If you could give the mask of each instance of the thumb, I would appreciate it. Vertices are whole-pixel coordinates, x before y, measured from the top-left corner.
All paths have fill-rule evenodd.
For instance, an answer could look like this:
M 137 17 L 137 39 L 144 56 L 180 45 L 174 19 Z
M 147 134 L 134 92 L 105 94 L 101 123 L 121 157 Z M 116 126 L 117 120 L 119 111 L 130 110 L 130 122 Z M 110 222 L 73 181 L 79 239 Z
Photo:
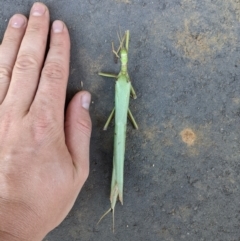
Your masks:
M 76 169 L 77 173 L 83 182 L 87 179 L 89 172 L 89 151 L 91 131 L 91 121 L 89 113 L 89 109 L 91 98 L 90 92 L 85 91 L 81 91 L 76 94 L 71 101 L 68 106 L 66 114 L 65 128 L 65 132 L 66 144 L 70 153 L 72 157 L 73 163 Z

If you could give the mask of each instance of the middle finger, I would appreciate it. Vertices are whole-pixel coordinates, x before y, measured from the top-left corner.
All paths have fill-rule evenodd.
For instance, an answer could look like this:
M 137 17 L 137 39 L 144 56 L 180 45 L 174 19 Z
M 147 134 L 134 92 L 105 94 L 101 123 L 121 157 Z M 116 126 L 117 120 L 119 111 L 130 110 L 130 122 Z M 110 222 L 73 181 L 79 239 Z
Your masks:
M 49 28 L 49 12 L 47 8 L 44 4 L 40 3 L 35 3 L 31 10 L 28 24 L 25 35 L 22 41 L 17 58 L 13 71 L 12 78 L 7 95 L 4 101 L 6 105 L 7 104 L 14 105 L 15 109 L 23 114 L 27 112 L 34 98 L 40 75 L 46 48 L 46 45 Z

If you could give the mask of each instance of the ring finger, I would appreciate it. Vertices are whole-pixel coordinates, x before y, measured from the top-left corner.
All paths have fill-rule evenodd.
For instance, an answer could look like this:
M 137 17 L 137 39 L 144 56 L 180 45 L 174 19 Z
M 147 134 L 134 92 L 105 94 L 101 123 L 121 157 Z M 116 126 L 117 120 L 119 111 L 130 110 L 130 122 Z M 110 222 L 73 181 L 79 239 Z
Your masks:
M 8 89 L 10 82 L 13 68 L 22 39 L 25 32 L 26 27 L 27 23 L 27 20 L 25 16 L 19 14 L 15 14 L 10 20 L 6 31 L 3 38 L 2 43 L 0 47 L 0 57 L 1 55 L 0 62 L 0 105 L 4 99 Z

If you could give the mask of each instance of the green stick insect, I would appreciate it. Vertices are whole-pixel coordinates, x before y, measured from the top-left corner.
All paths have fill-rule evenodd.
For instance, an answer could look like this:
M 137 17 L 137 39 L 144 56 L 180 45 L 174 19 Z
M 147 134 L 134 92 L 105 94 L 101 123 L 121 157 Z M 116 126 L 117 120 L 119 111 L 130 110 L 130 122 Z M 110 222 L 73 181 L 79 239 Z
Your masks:
M 114 148 L 113 164 L 110 199 L 111 205 L 110 209 L 102 216 L 98 223 L 102 220 L 102 218 L 106 215 L 111 211 L 113 212 L 113 233 L 114 231 L 114 212 L 116 203 L 118 197 L 123 206 L 123 190 L 124 168 L 125 143 L 126 137 L 126 133 L 127 115 L 135 128 L 138 129 L 138 126 L 129 108 L 130 93 L 135 100 L 137 97 L 135 91 L 132 86 L 128 73 L 127 68 L 128 59 L 129 39 L 129 30 L 127 30 L 122 40 L 119 36 L 120 42 L 120 46 L 116 52 L 112 42 L 112 48 L 113 52 L 121 61 L 121 70 L 118 75 L 100 72 L 99 75 L 106 77 L 116 78 L 115 91 L 115 107 L 112 111 L 104 127 L 105 131 L 115 114 Z

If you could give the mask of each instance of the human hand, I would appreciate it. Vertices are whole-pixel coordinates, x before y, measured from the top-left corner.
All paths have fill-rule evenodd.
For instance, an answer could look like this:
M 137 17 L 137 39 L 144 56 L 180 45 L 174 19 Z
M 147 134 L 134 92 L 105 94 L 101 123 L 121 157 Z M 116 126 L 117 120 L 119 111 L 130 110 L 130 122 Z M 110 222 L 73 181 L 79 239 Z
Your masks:
M 49 28 L 49 11 L 45 5 L 40 3 L 35 3 L 30 13 L 29 21 L 23 16 L 19 14 L 13 16 L 10 20 L 0 48 L 0 218 L 0 240 L 9 241 L 21 240 L 28 241 L 42 240 L 46 234 L 60 224 L 71 209 L 88 175 L 89 169 L 89 145 L 91 129 L 91 122 L 88 111 L 91 97 L 89 93 L 85 91 L 80 92 L 75 95 L 69 105 L 66 114 L 64 124 L 64 109 L 66 89 L 69 71 L 70 40 L 66 25 L 60 21 L 55 21 L 50 32 L 50 48 L 44 63 L 45 50 Z

